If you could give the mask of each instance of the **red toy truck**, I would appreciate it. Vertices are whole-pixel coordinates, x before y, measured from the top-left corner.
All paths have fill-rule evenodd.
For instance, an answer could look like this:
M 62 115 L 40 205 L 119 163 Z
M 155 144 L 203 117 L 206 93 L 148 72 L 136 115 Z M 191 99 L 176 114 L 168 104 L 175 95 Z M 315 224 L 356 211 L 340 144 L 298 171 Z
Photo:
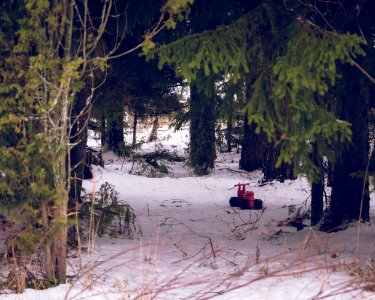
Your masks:
M 237 187 L 237 197 L 232 197 L 230 198 L 229 203 L 231 207 L 239 207 L 242 209 L 250 209 L 259 210 L 263 208 L 263 201 L 259 199 L 255 199 L 254 192 L 252 191 L 246 191 L 246 186 L 251 185 L 248 183 L 238 183 L 233 187 Z

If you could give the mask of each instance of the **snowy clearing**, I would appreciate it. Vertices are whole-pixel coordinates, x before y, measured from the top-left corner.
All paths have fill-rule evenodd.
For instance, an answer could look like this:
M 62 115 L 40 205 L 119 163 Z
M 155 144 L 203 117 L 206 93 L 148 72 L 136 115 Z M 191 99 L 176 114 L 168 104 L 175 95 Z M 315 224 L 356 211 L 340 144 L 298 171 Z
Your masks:
M 323 233 L 307 226 L 301 232 L 290 226 L 279 226 L 297 209 L 306 210 L 309 205 L 310 188 L 305 178 L 301 177 L 295 181 L 275 182 L 259 186 L 260 172 L 247 173 L 238 169 L 239 154 L 218 154 L 215 173 L 200 178 L 193 176 L 183 162 L 169 163 L 170 173 L 161 178 L 151 178 L 128 174 L 134 165 L 108 152 L 105 156 L 106 168 L 94 167 L 94 179 L 84 183 L 87 192 L 96 191 L 104 181 L 114 185 L 119 194 L 119 199 L 130 204 L 135 210 L 143 234 L 132 239 L 103 237 L 95 240 L 93 249 L 88 245 L 84 245 L 81 260 L 77 251 L 70 251 L 69 258 L 71 283 L 41 291 L 28 289 L 22 294 L 0 295 L 1 299 L 213 299 L 375 299 L 375 293 L 360 288 L 367 284 L 366 275 L 375 259 L 374 209 L 371 210 L 372 224 L 351 225 L 345 230 L 334 233 Z M 248 182 L 256 197 L 264 201 L 264 211 L 241 210 L 229 207 L 228 200 L 237 193 L 233 186 L 240 182 Z M 143 153 L 154 151 L 156 147 L 162 147 L 183 155 L 188 131 L 173 133 L 164 128 L 159 131 L 160 142 L 144 144 Z M 309 220 L 304 220 L 305 225 L 309 225 Z

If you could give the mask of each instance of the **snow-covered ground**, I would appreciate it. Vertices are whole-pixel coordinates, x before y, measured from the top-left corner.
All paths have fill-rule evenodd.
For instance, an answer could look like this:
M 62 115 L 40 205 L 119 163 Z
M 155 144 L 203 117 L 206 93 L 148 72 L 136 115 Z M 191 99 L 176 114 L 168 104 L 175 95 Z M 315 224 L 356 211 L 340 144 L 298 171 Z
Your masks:
M 0 295 L 1 299 L 188 299 L 375 299 L 375 293 L 361 289 L 370 279 L 375 285 L 375 240 L 374 217 L 371 224 L 351 225 L 345 230 L 328 234 L 306 227 L 299 232 L 293 227 L 278 225 L 290 216 L 294 206 L 306 210 L 309 204 L 309 186 L 304 176 L 294 181 L 276 182 L 259 186 L 260 172 L 247 173 L 238 169 L 239 154 L 218 154 L 215 172 L 209 176 L 195 177 L 182 162 L 169 163 L 170 173 L 160 178 L 151 178 L 129 174 L 134 165 L 108 152 L 105 156 L 106 168 L 94 167 L 94 179 L 84 183 L 86 191 L 96 191 L 102 183 L 108 182 L 115 186 L 121 200 L 128 202 L 135 210 L 143 234 L 132 239 L 103 237 L 96 238 L 93 251 L 88 255 L 86 244 L 81 259 L 76 252 L 71 252 L 69 258 L 71 283 L 42 291 L 28 290 L 20 295 Z M 147 153 L 163 147 L 183 156 L 189 135 L 186 129 L 175 134 L 163 127 L 159 132 L 159 142 L 144 144 L 142 152 Z M 264 201 L 265 211 L 241 210 L 229 206 L 228 201 L 237 191 L 232 187 L 239 182 L 248 182 L 256 197 Z M 309 220 L 304 220 L 305 224 L 309 225 Z M 375 215 L 373 208 L 370 215 Z M 372 276 L 367 276 L 372 269 Z

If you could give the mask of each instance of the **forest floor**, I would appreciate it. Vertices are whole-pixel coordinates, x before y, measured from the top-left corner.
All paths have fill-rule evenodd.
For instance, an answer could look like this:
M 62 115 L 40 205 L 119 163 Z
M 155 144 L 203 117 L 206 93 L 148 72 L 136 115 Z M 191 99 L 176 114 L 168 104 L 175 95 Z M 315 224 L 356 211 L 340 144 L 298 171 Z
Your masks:
M 332 233 L 321 232 L 309 226 L 309 219 L 304 219 L 305 229 L 297 231 L 295 227 L 288 226 L 286 221 L 297 213 L 307 217 L 310 200 L 310 186 L 303 176 L 293 181 L 273 182 L 260 186 L 261 172 L 244 172 L 238 169 L 239 153 L 223 153 L 218 155 L 214 172 L 210 176 L 194 177 L 184 162 L 164 162 L 169 174 L 152 173 L 156 178 L 146 177 L 152 169 L 148 164 L 127 161 L 107 151 L 104 168 L 94 166 L 94 179 L 85 181 L 84 186 L 88 193 L 97 191 L 104 182 L 111 183 L 119 194 L 119 199 L 131 205 L 137 217 L 136 229 L 141 228 L 142 234 L 135 232 L 132 239 L 122 237 L 112 238 L 108 236 L 98 237 L 89 244 L 85 241 L 81 253 L 75 250 L 69 252 L 69 267 L 70 283 L 46 290 L 27 289 L 23 294 L 0 295 L 1 299 L 205 299 L 375 299 L 375 209 L 371 209 L 372 221 L 368 224 L 348 224 L 344 230 Z M 157 142 L 145 143 L 140 151 L 146 153 L 165 150 L 182 157 L 186 151 L 189 131 L 185 130 L 174 133 L 162 127 Z M 264 203 L 264 211 L 243 210 L 229 207 L 228 200 L 237 193 L 233 186 L 240 182 L 250 183 L 250 188 Z

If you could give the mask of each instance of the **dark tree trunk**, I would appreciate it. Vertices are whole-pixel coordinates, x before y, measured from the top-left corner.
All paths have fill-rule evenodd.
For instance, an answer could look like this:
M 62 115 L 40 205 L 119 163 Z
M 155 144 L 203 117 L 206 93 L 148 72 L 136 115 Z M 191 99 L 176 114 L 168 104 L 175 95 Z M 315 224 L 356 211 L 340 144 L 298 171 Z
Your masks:
M 230 118 L 227 123 L 226 137 L 227 145 L 227 151 L 229 154 L 232 150 L 232 134 L 233 128 L 232 121 Z
M 267 182 L 276 179 L 281 182 L 287 179 L 292 179 L 290 180 L 296 179 L 294 172 L 294 163 L 288 164 L 283 162 L 279 167 L 276 166 L 278 158 L 280 154 L 280 147 L 273 144 L 275 143 L 268 143 L 266 147 L 264 148 L 263 153 L 263 177 L 262 182 Z
M 206 95 L 203 91 L 199 90 L 197 86 L 193 83 L 190 88 L 190 164 L 194 171 L 198 175 L 204 175 L 208 174 L 210 170 L 214 168 L 214 161 L 216 157 L 215 144 L 215 110 L 216 102 L 214 90 L 214 80 L 202 77 L 201 82 L 206 82 L 206 87 L 211 91 L 210 95 Z
M 229 116 L 227 122 L 226 138 L 227 142 L 227 152 L 229 152 L 229 154 L 232 150 L 232 141 L 233 123 L 233 96 L 230 101 L 229 112 Z
M 368 155 L 369 151 L 368 140 L 368 119 L 369 89 L 356 78 L 361 78 L 361 74 L 357 72 L 350 66 L 344 66 L 344 72 L 346 80 L 342 80 L 337 86 L 344 86 L 339 91 L 337 99 L 338 103 L 338 109 L 337 114 L 339 118 L 347 121 L 352 124 L 352 141 L 345 146 L 340 152 L 340 154 L 333 166 L 332 187 L 330 210 L 327 218 L 322 229 L 327 230 L 331 229 L 345 222 L 361 219 L 365 220 L 369 220 L 369 191 L 368 180 L 364 178 L 368 162 Z
M 280 167 L 276 167 L 276 165 L 280 151 L 279 147 L 275 147 L 273 143 L 268 143 L 265 134 L 261 132 L 257 135 L 256 131 L 256 127 L 255 123 L 249 124 L 246 116 L 245 115 L 244 126 L 244 135 L 242 143 L 242 147 L 240 163 L 240 169 L 248 171 L 253 171 L 261 168 L 263 172 L 263 182 L 271 181 L 275 179 L 282 181 L 286 179 L 295 179 L 294 170 L 293 171 L 294 165 L 290 164 L 282 163 Z
M 155 117 L 152 128 L 149 138 L 148 137 L 148 142 L 152 142 L 157 140 L 157 134 L 159 126 L 159 118 L 157 117 Z
M 323 214 L 323 197 L 324 181 L 323 174 L 321 170 L 322 157 L 318 157 L 317 148 L 316 142 L 311 144 L 313 149 L 312 154 L 312 160 L 314 164 L 320 171 L 317 175 L 317 179 L 312 183 L 311 190 L 311 226 L 315 226 L 321 221 Z
M 82 182 L 85 176 L 86 158 L 87 133 L 88 129 L 88 122 L 91 110 L 91 101 L 87 101 L 91 94 L 91 85 L 88 83 L 85 89 L 78 93 L 74 100 L 71 117 L 70 143 L 74 145 L 70 151 L 70 159 L 71 177 L 68 204 L 69 210 L 72 210 L 81 200 Z M 68 229 L 69 233 L 66 240 L 67 244 L 76 244 L 76 238 L 75 229 L 74 226 Z M 52 248 L 48 250 L 46 248 L 46 254 L 50 255 L 52 260 L 56 260 L 56 257 L 53 257 L 53 253 L 57 251 Z
M 264 152 L 266 148 L 267 142 L 265 134 L 261 131 L 258 135 L 256 132 L 256 126 L 255 122 L 249 123 L 247 112 L 245 112 L 244 121 L 244 126 L 242 142 L 241 155 L 239 164 L 241 169 L 248 171 L 252 171 L 260 169 L 264 167 Z M 254 79 L 250 77 L 246 77 L 246 98 L 250 98 L 252 91 L 251 87 L 252 87 Z
M 125 143 L 124 140 L 124 128 L 123 124 L 124 112 L 122 111 L 114 114 L 110 123 L 110 131 L 108 135 L 109 140 L 108 142 L 109 148 L 118 154 L 121 154 L 121 150 L 123 149 Z
M 72 179 L 71 186 L 69 193 L 69 207 L 73 207 L 76 201 L 80 201 L 80 197 L 82 186 L 82 181 L 84 178 L 84 173 L 86 162 L 86 152 L 88 121 L 91 110 L 91 101 L 87 101 L 91 94 L 90 84 L 88 84 L 86 88 L 79 93 L 74 100 L 72 111 L 70 139 L 70 143 L 74 145 L 70 151 L 70 157 L 71 175 Z
M 135 110 L 134 114 L 133 125 L 133 138 L 132 145 L 135 146 L 136 144 L 137 132 L 138 118 L 138 114 L 136 110 Z
M 322 178 L 320 178 L 319 181 L 313 182 L 311 188 L 311 226 L 314 226 L 318 224 L 321 220 L 323 216 L 323 191 L 324 187 L 323 185 Z
M 242 145 L 240 164 L 240 169 L 248 171 L 252 171 L 263 168 L 263 153 L 265 149 L 265 144 L 266 138 L 263 133 L 258 134 L 255 132 L 256 126 L 254 123 L 248 125 L 248 119 L 245 115 L 244 126 L 244 133 Z
M 106 120 L 104 114 L 101 117 L 101 148 L 103 148 L 106 144 Z

